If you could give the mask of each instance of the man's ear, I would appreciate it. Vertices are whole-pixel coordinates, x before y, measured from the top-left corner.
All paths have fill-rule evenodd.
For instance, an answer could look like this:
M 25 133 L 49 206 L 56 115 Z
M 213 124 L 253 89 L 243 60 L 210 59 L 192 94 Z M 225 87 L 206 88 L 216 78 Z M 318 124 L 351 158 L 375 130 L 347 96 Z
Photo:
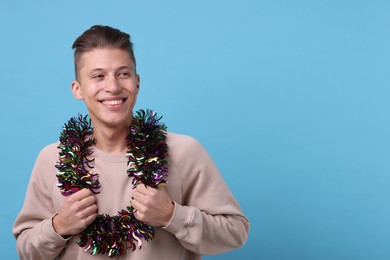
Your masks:
M 137 87 L 139 93 L 140 85 L 140 76 L 138 73 L 136 76 L 137 83 Z
M 74 97 L 79 100 L 83 100 L 83 98 L 81 92 L 80 83 L 76 80 L 74 80 L 71 85 L 72 92 Z

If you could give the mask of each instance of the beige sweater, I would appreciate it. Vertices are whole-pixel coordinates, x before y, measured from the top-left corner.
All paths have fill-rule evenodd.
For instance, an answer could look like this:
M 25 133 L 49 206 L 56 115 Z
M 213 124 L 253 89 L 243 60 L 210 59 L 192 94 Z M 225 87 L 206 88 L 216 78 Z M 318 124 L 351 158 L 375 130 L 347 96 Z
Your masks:
M 160 259 L 179 260 L 201 259 L 201 255 L 215 254 L 225 252 L 241 246 L 246 242 L 249 228 L 249 223 L 207 152 L 195 139 L 182 135 L 168 133 L 167 142 L 169 150 L 168 177 L 167 192 L 175 203 L 175 210 L 172 218 L 166 228 L 155 228 L 155 238 L 148 242 L 143 241 L 142 249 L 134 251 L 128 250 L 126 255 L 120 258 L 135 260 L 139 259 L 148 260 Z M 58 153 L 57 144 L 52 144 L 43 149 L 40 153 L 35 164 L 27 191 L 24 205 L 15 222 L 13 231 L 17 241 L 17 249 L 21 259 L 66 259 L 71 260 L 108 259 L 107 255 L 91 255 L 76 244 L 79 236 L 74 236 L 69 239 L 64 239 L 54 231 L 52 224 L 52 218 L 60 208 L 64 199 L 56 185 L 57 181 L 55 164 L 58 159 Z M 119 211 L 129 205 L 132 191 L 131 179 L 127 177 L 126 170 L 127 158 L 123 155 L 113 155 L 105 153 L 94 148 L 95 167 L 94 171 L 98 172 L 101 185 L 100 192 L 97 196 L 98 213 L 114 215 Z

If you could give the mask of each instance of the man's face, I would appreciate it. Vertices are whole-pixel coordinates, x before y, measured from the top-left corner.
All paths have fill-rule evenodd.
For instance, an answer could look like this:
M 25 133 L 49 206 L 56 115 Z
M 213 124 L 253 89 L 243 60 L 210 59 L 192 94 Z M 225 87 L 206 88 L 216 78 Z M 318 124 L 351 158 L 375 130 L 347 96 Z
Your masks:
M 132 113 L 136 100 L 139 88 L 139 77 L 135 72 L 135 66 L 128 53 L 128 52 L 118 49 L 96 49 L 82 55 L 78 73 L 78 80 L 72 83 L 72 92 L 77 99 L 83 99 L 90 114 L 94 127 L 106 127 L 113 128 L 129 126 L 132 118 Z

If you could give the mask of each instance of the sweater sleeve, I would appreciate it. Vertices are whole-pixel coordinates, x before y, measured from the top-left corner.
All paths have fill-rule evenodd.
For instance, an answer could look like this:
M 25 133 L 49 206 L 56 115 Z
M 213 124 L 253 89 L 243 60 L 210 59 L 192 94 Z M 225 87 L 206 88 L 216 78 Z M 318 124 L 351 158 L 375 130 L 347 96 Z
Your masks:
M 24 204 L 20 212 L 15 221 L 13 229 L 13 233 L 17 240 L 17 250 L 21 259 L 53 259 L 61 253 L 62 249 L 66 246 L 67 240 L 63 238 L 55 232 L 52 223 L 52 218 L 56 214 L 51 196 L 53 187 L 56 180 L 55 171 L 50 167 L 54 167 L 55 159 L 55 147 L 48 146 L 41 151 L 35 163 L 27 190 Z
M 201 144 L 191 137 L 185 137 L 185 140 L 180 140 L 180 146 L 185 149 L 178 149 L 179 153 L 173 152 L 170 167 L 176 167 L 181 179 L 183 200 L 181 205 L 175 201 L 175 208 L 174 213 L 169 223 L 164 229 L 175 235 L 186 249 L 201 255 L 207 255 L 221 253 L 240 247 L 246 242 L 249 230 L 249 222 L 242 212 L 239 205 L 223 179 L 214 163 Z

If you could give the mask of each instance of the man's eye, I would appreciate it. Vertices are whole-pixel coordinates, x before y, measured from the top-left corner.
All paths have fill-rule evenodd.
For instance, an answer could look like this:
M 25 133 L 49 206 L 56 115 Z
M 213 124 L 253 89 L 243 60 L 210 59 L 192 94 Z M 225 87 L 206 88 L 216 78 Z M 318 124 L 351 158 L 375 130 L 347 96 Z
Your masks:
M 98 75 L 93 75 L 92 78 L 99 79 L 100 79 L 104 78 L 104 75 L 102 74 L 96 74 Z
M 122 78 L 126 78 L 131 76 L 132 75 L 128 72 L 122 72 L 118 73 L 118 76 Z

